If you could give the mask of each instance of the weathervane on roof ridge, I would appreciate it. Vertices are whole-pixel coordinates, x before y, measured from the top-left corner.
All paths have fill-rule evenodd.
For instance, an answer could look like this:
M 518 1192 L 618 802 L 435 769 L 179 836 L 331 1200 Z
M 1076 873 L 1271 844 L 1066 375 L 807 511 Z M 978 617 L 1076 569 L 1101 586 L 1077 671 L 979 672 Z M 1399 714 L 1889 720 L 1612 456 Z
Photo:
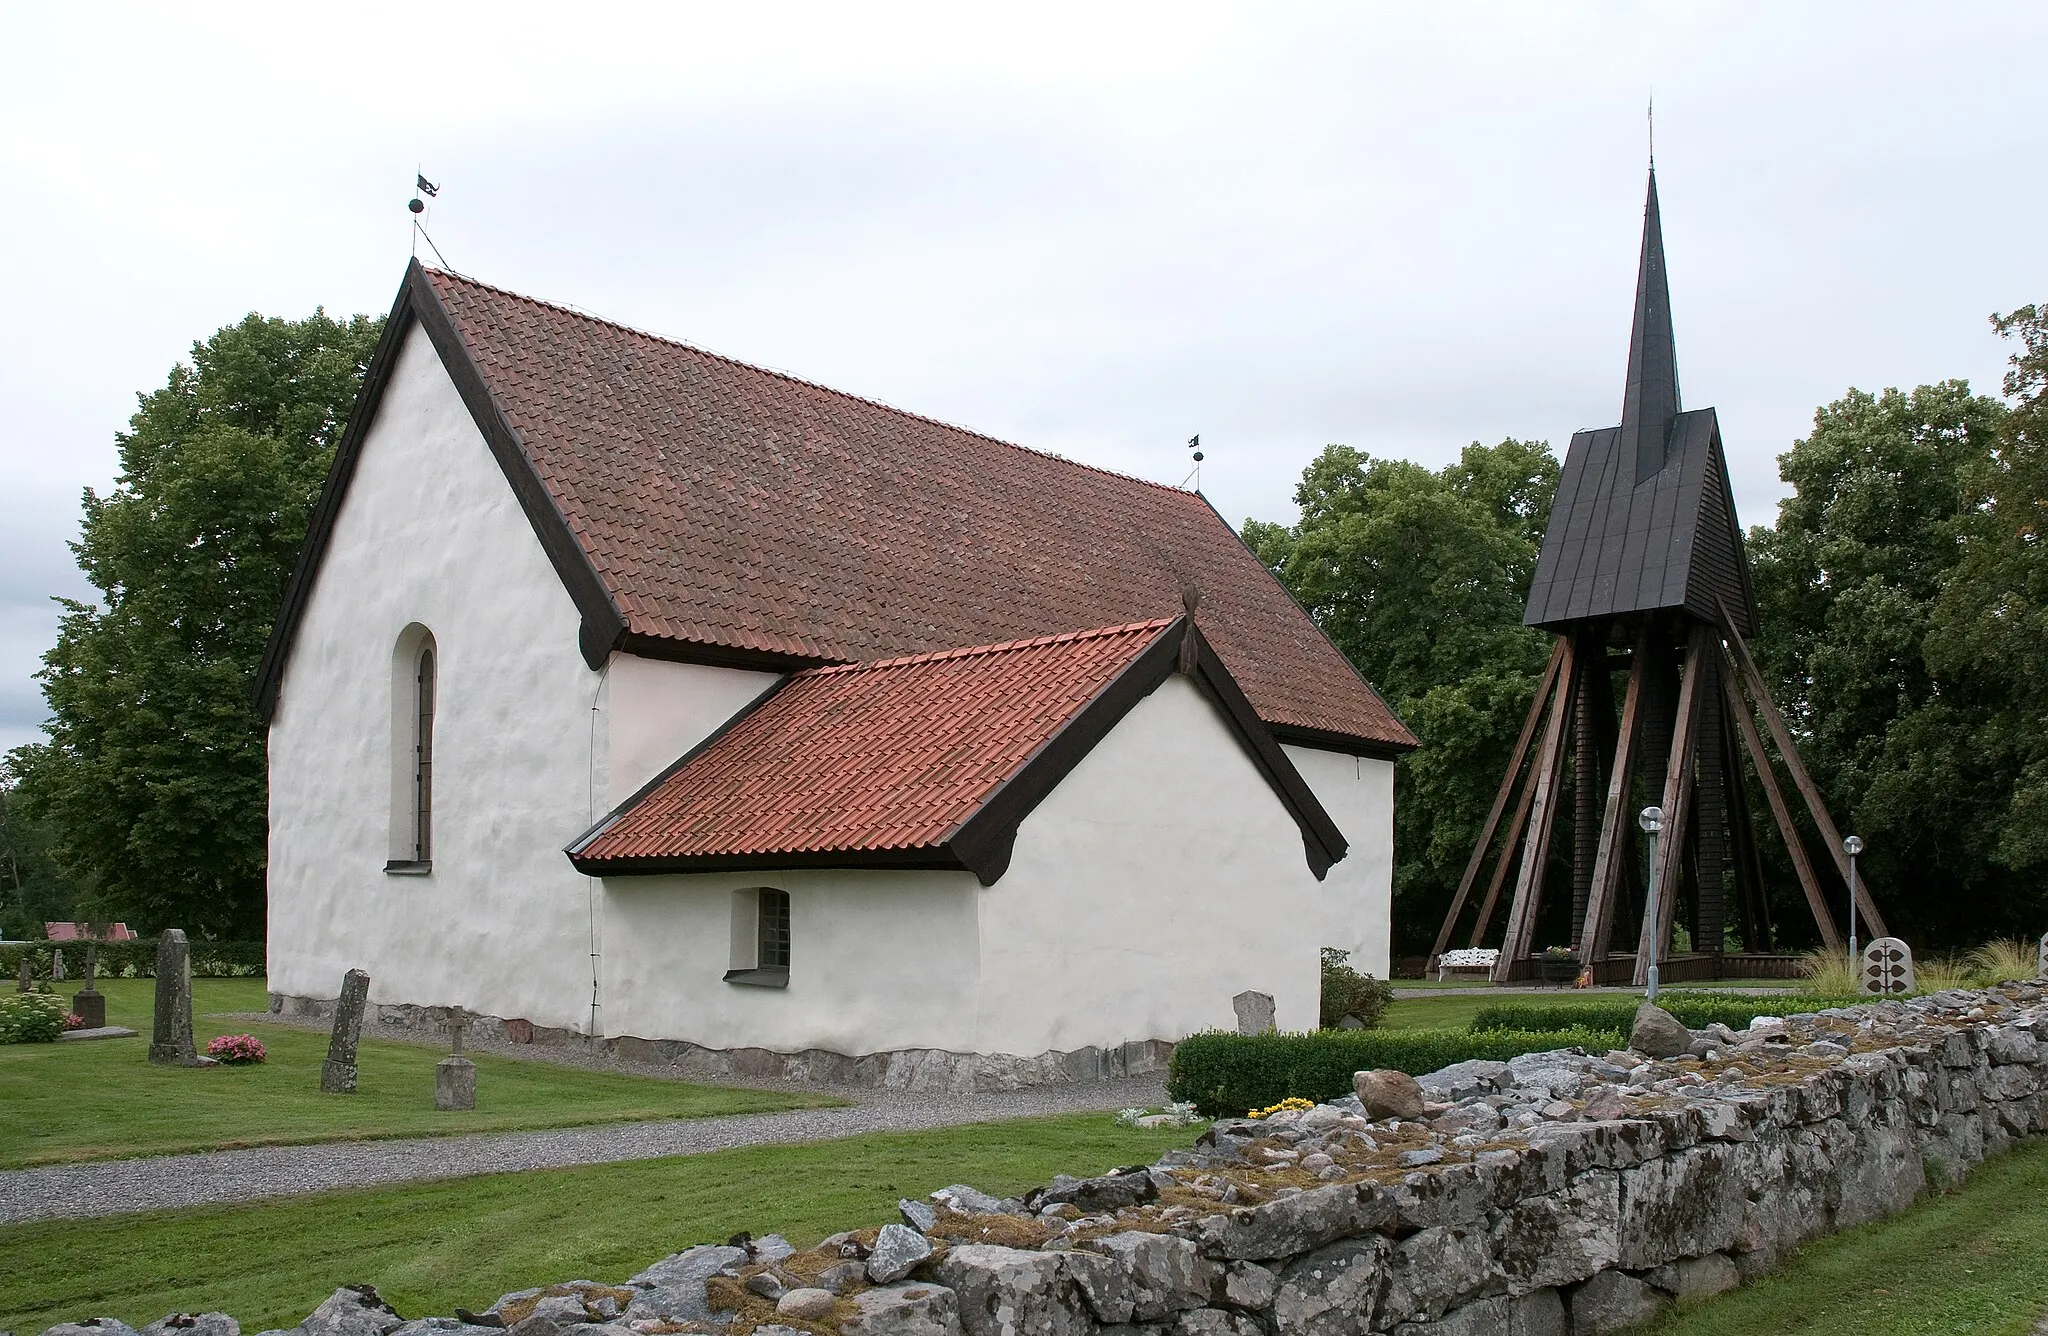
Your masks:
M 1185 488 L 1192 480 L 1194 491 L 1200 493 L 1200 466 L 1205 457 L 1200 447 L 1200 438 L 1197 434 L 1188 440 L 1187 447 L 1192 453 L 1193 467 L 1190 474 L 1182 481 Z
M 422 197 L 433 198 L 437 196 L 440 187 L 426 178 L 421 170 L 416 168 L 416 193 L 409 201 L 407 207 L 412 217 L 413 242 L 412 249 L 413 257 L 417 259 L 417 245 L 423 237 L 444 269 L 452 269 L 424 228 L 422 218 L 428 207 Z

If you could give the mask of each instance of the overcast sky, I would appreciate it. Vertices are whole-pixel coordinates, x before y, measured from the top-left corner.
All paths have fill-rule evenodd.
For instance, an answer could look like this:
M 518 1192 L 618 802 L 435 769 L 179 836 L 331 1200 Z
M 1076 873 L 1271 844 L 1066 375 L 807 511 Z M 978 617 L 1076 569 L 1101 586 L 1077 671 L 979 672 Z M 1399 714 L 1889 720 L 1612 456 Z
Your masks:
M 1985 317 L 2048 297 L 2046 8 L 2038 4 L 1206 5 L 971 5 L 329 6 L 325 21 L 305 7 L 8 5 L 0 54 L 0 702 L 0 748 L 38 736 L 38 658 L 55 636 L 54 594 L 90 597 L 70 558 L 81 489 L 113 483 L 115 431 L 196 339 L 252 310 L 278 316 L 387 310 L 411 247 L 406 202 L 416 164 L 443 187 L 428 223 L 450 265 L 480 278 L 1043 449 L 1176 484 L 1197 431 L 1208 453 L 1201 484 L 1227 517 L 1289 520 L 1299 470 L 1327 442 L 1441 465 L 1467 441 L 1568 435 L 1619 418 L 1651 94 L 1680 363 L 1688 407 L 1718 407 L 1743 520 L 1766 523 L 1781 492 L 1774 460 L 1842 390 L 1963 377 L 1993 393 L 2006 356 Z

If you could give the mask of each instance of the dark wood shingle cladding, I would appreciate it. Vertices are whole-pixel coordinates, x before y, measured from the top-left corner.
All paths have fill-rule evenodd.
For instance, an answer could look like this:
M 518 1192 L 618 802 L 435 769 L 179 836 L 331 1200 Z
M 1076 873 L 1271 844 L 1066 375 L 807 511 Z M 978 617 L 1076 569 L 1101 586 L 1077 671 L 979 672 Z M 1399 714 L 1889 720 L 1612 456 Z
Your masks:
M 1700 620 L 1714 621 L 1725 604 L 1743 635 L 1755 633 L 1755 609 L 1714 409 L 1682 411 L 1655 174 L 1649 180 L 1622 423 L 1616 427 L 1575 432 L 1569 447 L 1525 611 L 1524 624 L 1564 632 L 1573 622 L 1624 614 L 1684 609 Z

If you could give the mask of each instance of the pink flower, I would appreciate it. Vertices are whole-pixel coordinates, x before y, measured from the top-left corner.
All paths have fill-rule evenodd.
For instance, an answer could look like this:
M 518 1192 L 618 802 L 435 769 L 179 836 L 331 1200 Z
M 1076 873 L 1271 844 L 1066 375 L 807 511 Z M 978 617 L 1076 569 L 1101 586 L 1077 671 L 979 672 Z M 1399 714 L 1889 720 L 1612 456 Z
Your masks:
M 221 1035 L 209 1041 L 206 1051 L 209 1056 L 224 1064 L 232 1065 L 258 1063 L 266 1061 L 267 1053 L 262 1043 L 250 1033 L 235 1035 Z
M 69 1031 L 84 1028 L 84 1019 L 76 1013 L 67 1013 L 64 1018 L 64 1028 Z

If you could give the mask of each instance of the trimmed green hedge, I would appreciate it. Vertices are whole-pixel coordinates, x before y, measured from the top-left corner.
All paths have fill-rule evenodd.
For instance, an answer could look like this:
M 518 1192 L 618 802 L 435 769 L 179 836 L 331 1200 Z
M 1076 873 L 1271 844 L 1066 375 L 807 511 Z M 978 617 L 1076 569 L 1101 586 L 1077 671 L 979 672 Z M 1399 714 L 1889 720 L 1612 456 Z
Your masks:
M 1171 1099 L 1192 1102 L 1209 1117 L 1237 1116 L 1294 1095 L 1321 1102 L 1351 1093 L 1354 1072 L 1388 1067 L 1419 1076 L 1467 1059 L 1505 1060 L 1523 1054 L 1579 1045 L 1596 1054 L 1621 1046 L 1623 1033 L 1606 1029 L 1578 1029 L 1535 1032 L 1432 1030 L 1330 1031 L 1247 1036 L 1221 1031 L 1202 1032 L 1182 1040 L 1173 1053 L 1167 1084 Z
M 193 976 L 212 978 L 263 976 L 266 966 L 266 944 L 260 941 L 194 941 L 190 945 Z M 35 942 L 0 946 L 0 980 L 16 979 L 23 954 L 30 956 L 38 980 L 49 980 L 54 949 L 63 949 L 68 983 L 82 979 L 85 955 L 84 942 Z M 99 978 L 153 978 L 158 943 L 155 938 L 98 943 L 96 958 Z
M 1640 999 L 1617 998 L 1570 1003 L 1500 1003 L 1480 1009 L 1469 1024 L 1471 1033 L 1503 1031 L 1546 1032 L 1588 1028 L 1629 1032 Z M 1658 1003 L 1688 1027 L 1698 1029 L 1716 1021 L 1736 1030 L 1744 1029 L 1756 1016 L 1779 1016 L 1853 1004 L 1856 999 L 1839 999 L 1810 994 L 1782 994 L 1775 996 L 1753 996 L 1679 992 L 1661 994 Z

